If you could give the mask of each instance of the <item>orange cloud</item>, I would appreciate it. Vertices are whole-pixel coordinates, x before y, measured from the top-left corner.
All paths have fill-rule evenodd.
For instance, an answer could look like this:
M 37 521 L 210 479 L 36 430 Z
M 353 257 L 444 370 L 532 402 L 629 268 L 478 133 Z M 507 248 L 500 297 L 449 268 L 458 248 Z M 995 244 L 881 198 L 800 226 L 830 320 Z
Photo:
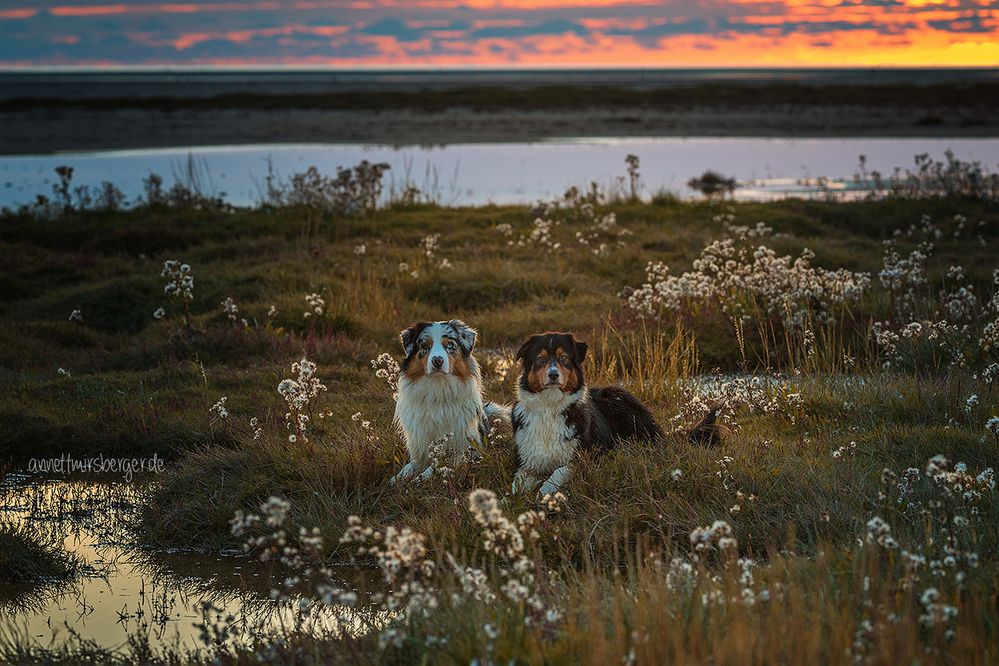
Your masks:
M 315 26 L 290 25 L 277 28 L 246 30 L 184 33 L 169 42 L 176 50 L 181 51 L 188 49 L 198 44 L 209 41 L 223 41 L 238 44 L 246 43 L 258 37 L 292 36 L 297 34 L 333 37 L 344 34 L 348 31 L 347 26 Z
M 133 8 L 128 5 L 121 4 L 118 5 L 82 6 L 78 7 L 68 6 L 54 7 L 47 10 L 51 15 L 59 17 L 70 16 L 98 16 L 127 13 Z
M 113 48 L 123 64 L 206 64 L 235 61 L 247 64 L 315 63 L 349 66 L 784 66 L 999 65 L 999 9 L 993 0 L 638 0 L 630 3 L 607 0 L 245 0 L 153 0 L 147 4 L 113 0 L 50 0 L 40 0 L 35 7 L 0 9 L 0 51 L 0 65 L 21 62 L 21 53 L 32 53 L 35 64 L 104 62 Z M 89 17 L 119 16 L 115 21 L 87 21 Z
M 329 8 L 329 3 L 307 2 L 281 2 L 272 0 L 260 2 L 216 2 L 194 3 L 116 4 L 69 6 L 58 6 L 50 8 L 48 12 L 54 16 L 78 17 L 135 14 L 182 14 L 206 12 L 261 11 L 280 11 L 294 9 Z
M 220 11 L 263 10 L 283 11 L 292 10 L 324 9 L 328 10 L 345 9 L 365 10 L 390 8 L 409 9 L 417 8 L 430 9 L 446 9 L 467 8 L 477 10 L 502 10 L 519 9 L 528 10 L 605 7 L 611 7 L 622 4 L 617 0 L 394 0 L 342 2 L 307 0 L 273 1 L 181 3 L 131 4 L 122 3 L 51 7 L 48 11 L 57 16 L 93 16 L 117 14 L 170 13 L 186 13 Z M 625 4 L 637 6 L 652 6 L 662 4 L 656 0 L 633 0 Z M 30 8 L 16 11 L 36 11 Z
M 735 35 L 720 40 L 688 35 L 661 39 L 657 48 L 650 50 L 629 41 L 602 36 L 584 39 L 577 36 L 537 36 L 518 40 L 500 39 L 479 40 L 473 45 L 462 43 L 438 45 L 444 50 L 457 52 L 428 54 L 424 45 L 415 50 L 389 37 L 365 37 L 366 42 L 377 46 L 378 55 L 363 59 L 366 65 L 392 66 L 404 62 L 410 65 L 463 66 L 508 64 L 518 66 L 606 67 L 611 66 L 680 66 L 701 67 L 786 66 L 790 63 L 801 66 L 976 66 L 999 63 L 999 44 L 991 39 L 955 41 L 946 35 L 925 35 L 914 41 L 886 38 L 873 31 L 842 31 L 822 34 L 819 46 L 815 35 L 793 34 L 782 37 L 754 35 Z M 358 64 L 356 60 L 332 57 L 311 61 L 315 64 L 346 66 Z
M 37 15 L 38 10 L 30 8 L 24 8 L 20 9 L 0 9 L 0 19 L 24 19 L 31 18 Z

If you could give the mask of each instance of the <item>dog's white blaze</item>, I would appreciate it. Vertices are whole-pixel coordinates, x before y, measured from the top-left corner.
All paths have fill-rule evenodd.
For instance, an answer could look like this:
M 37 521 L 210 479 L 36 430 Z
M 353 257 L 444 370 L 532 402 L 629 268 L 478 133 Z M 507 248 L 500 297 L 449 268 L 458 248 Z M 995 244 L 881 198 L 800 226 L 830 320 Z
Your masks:
M 430 374 L 435 372 L 432 363 L 433 357 L 439 357 L 443 358 L 443 364 L 439 372 L 446 374 L 451 373 L 450 354 L 444 346 L 444 336 L 449 334 L 452 335 L 451 329 L 444 324 L 437 322 L 427 327 L 419 339 L 430 338 L 432 341 L 432 345 L 425 359 L 425 373 Z
M 553 356 L 552 358 L 552 362 L 548 364 L 548 374 L 554 369 L 558 376 L 555 380 L 555 383 L 561 386 L 563 381 L 565 377 L 562 373 L 562 369 L 558 365 L 558 359 Z
M 571 394 L 566 394 L 557 388 L 549 388 L 537 393 L 518 390 L 518 401 L 512 416 L 523 424 L 517 431 L 516 438 L 517 453 L 526 476 L 547 479 L 554 470 L 569 465 L 578 446 L 579 440 L 573 428 L 567 423 L 563 412 L 570 404 L 588 399 L 588 389 L 583 387 Z
M 431 340 L 431 345 L 426 356 L 423 357 L 424 371 L 427 375 L 440 373 L 451 374 L 451 355 L 462 353 L 459 345 L 464 344 L 469 350 L 474 342 L 474 332 L 466 328 L 454 328 L 447 322 L 440 321 L 430 324 L 423 330 L 415 343 L 419 348 L 425 340 Z M 433 367 L 433 361 L 434 357 L 439 357 L 443 360 L 442 367 L 438 370 Z M 449 351 L 445 345 L 445 337 L 450 338 L 449 344 L 455 344 L 454 348 Z
M 430 453 L 434 443 L 451 434 L 451 439 L 445 451 L 445 462 L 452 464 L 457 462 L 469 447 L 469 438 L 480 444 L 479 429 L 483 413 L 480 373 L 474 358 L 470 356 L 467 360 L 471 375 L 466 381 L 453 375 L 436 373 L 413 381 L 403 374 L 400 378 L 398 398 L 395 411 L 395 420 L 405 438 L 412 465 L 407 471 L 407 476 L 424 471 L 431 463 Z

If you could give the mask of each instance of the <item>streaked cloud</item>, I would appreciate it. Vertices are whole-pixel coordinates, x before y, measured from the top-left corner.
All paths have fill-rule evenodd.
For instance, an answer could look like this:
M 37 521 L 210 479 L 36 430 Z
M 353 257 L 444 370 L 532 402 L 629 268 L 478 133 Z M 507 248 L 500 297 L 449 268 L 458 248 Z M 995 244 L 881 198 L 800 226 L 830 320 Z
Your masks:
M 634 66 L 871 65 L 999 65 L 999 3 L 994 0 L 713 0 L 621 3 L 604 0 L 262 0 L 201 2 L 49 0 L 19 3 L 13 0 L 0 10 L 0 65 L 15 66 L 92 65 L 324 64 L 341 66 L 552 65 Z

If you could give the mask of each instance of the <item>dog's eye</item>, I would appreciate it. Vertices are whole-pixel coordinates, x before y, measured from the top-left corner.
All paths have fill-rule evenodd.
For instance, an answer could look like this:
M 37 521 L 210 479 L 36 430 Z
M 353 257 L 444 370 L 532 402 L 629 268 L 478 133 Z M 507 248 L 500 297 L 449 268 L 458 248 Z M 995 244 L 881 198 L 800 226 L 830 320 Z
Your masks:
M 421 348 L 418 353 L 419 357 L 423 357 L 427 355 L 428 351 L 429 350 L 425 348 Z
M 569 360 L 568 356 L 563 354 L 559 357 L 559 361 L 562 365 L 567 366 L 569 365 Z
M 449 341 L 446 345 L 446 347 L 447 351 L 452 352 L 455 350 L 456 346 L 454 342 Z
M 543 355 L 539 355 L 535 360 L 535 367 L 539 367 L 543 366 L 546 360 L 546 359 Z

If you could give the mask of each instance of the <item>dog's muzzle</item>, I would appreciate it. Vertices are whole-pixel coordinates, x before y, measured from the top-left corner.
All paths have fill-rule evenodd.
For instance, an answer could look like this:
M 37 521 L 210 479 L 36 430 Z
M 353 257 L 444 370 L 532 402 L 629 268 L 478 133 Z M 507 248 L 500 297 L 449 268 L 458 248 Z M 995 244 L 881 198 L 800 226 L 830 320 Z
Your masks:
M 433 356 L 430 360 L 430 372 L 433 374 L 443 372 L 444 368 L 445 359 L 441 356 Z

